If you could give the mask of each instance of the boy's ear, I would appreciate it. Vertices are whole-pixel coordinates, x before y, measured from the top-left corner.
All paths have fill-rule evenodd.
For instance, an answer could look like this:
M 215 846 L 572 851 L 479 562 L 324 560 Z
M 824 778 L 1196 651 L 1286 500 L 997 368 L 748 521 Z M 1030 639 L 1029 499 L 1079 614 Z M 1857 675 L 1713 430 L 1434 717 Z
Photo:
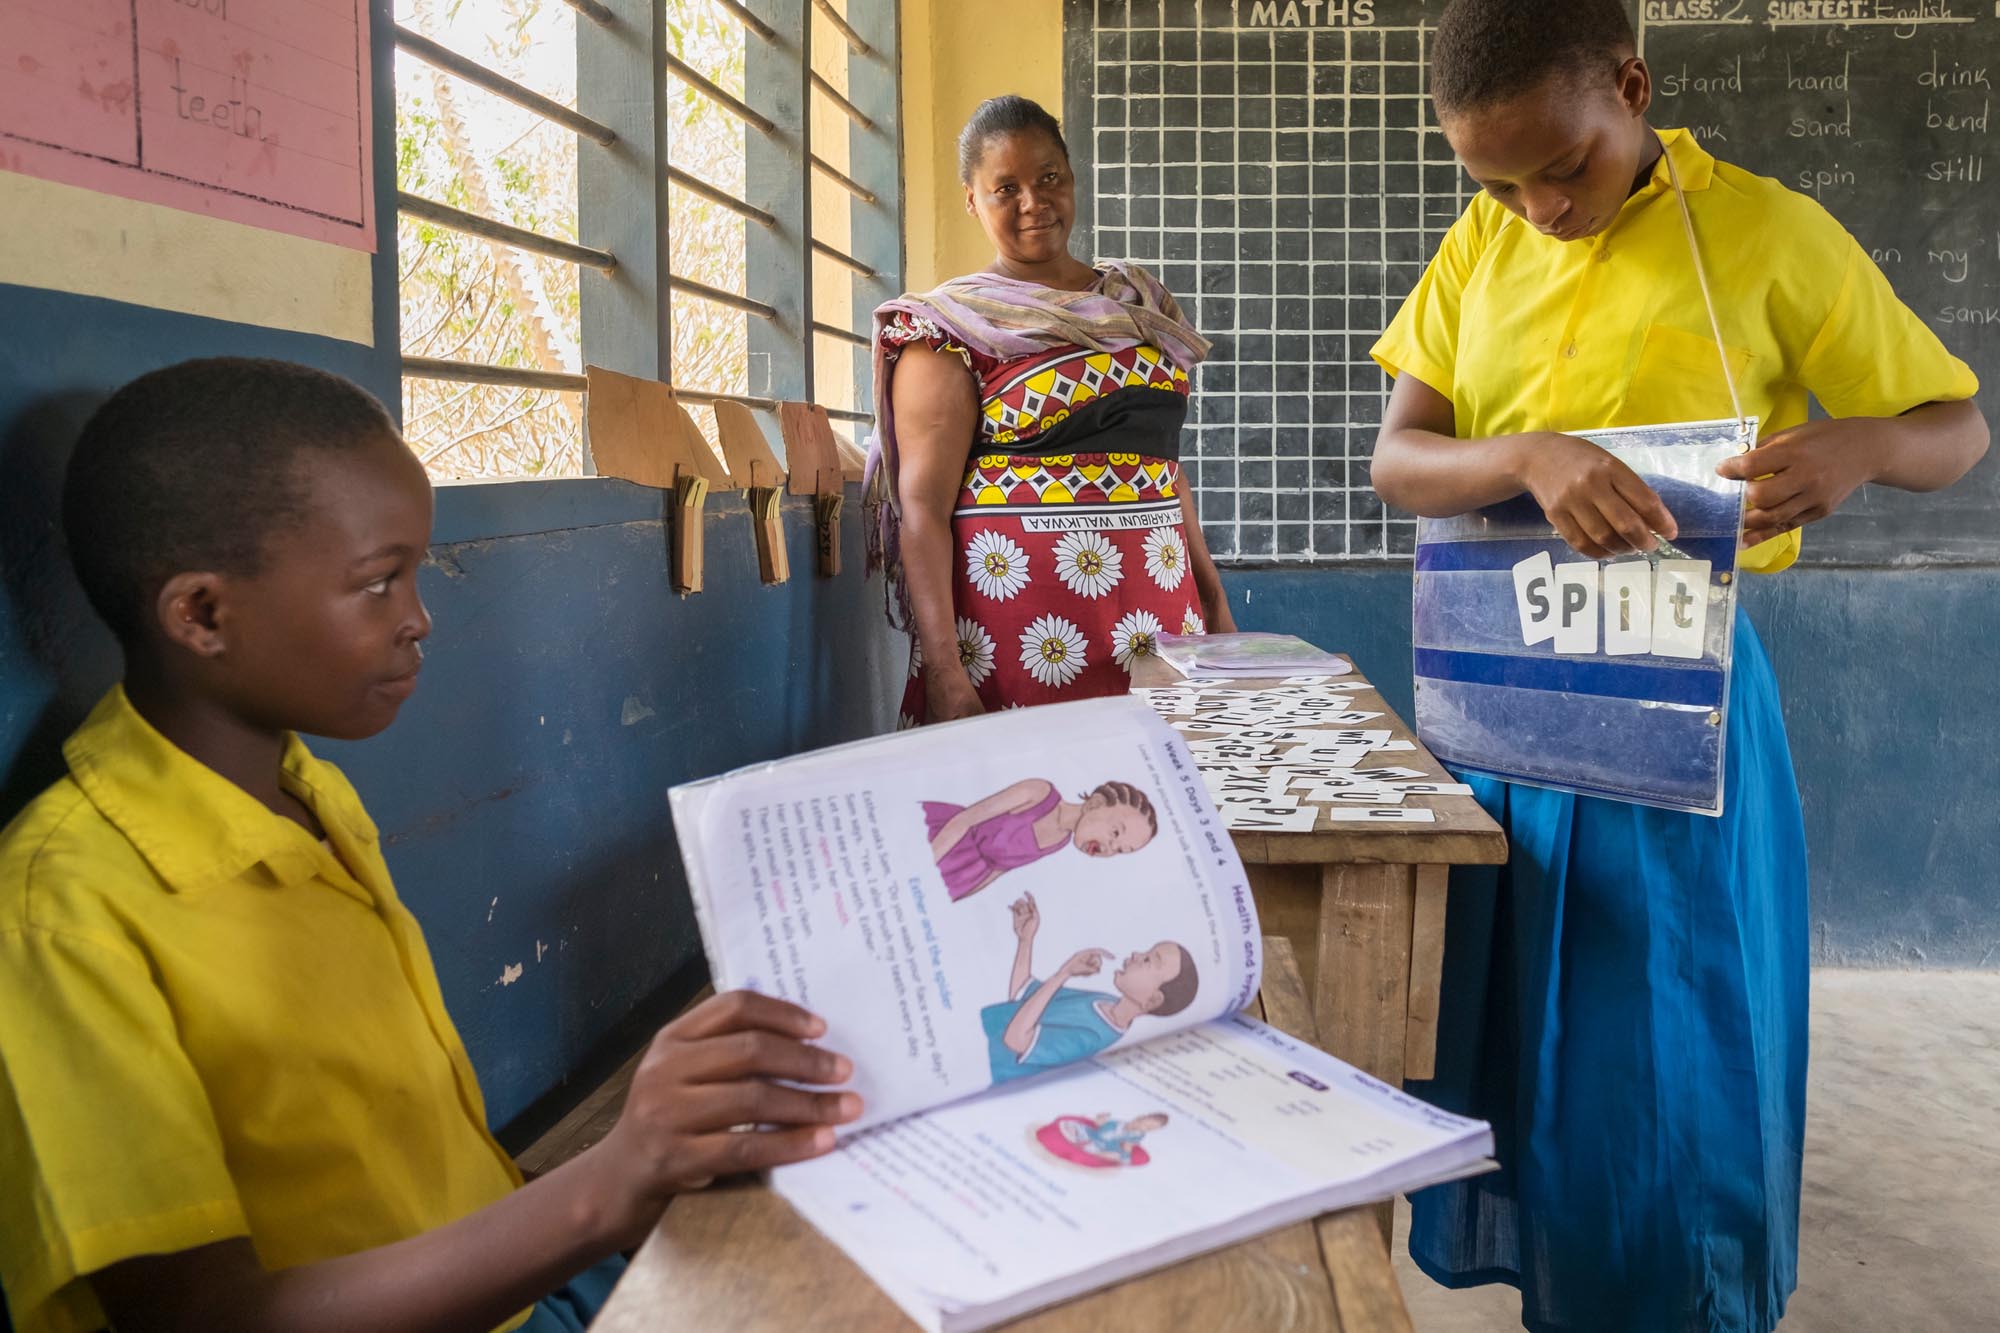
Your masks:
M 221 575 L 204 571 L 179 573 L 169 578 L 159 592 L 155 605 L 156 624 L 163 638 L 169 643 L 204 659 L 222 657 L 226 647 L 223 631 L 224 612 L 220 593 L 225 581 Z
M 1618 87 L 1620 99 L 1635 117 L 1644 117 L 1650 108 L 1653 93 L 1650 71 L 1642 58 L 1634 56 L 1626 59 L 1621 65 L 1618 72 Z

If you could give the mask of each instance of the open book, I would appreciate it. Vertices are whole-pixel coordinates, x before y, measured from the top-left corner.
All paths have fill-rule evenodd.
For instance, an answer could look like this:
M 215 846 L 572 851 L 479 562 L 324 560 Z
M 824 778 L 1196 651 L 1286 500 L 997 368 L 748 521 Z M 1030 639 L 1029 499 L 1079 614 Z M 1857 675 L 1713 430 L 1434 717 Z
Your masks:
M 1203 780 L 1179 737 L 1142 702 L 1123 697 L 1010 712 L 835 748 L 675 789 L 671 803 L 716 988 L 752 988 L 810 1007 L 828 1022 L 827 1046 L 852 1056 L 867 1111 L 831 1156 L 774 1172 L 772 1185 L 926 1329 L 969 1331 L 1337 1207 L 1375 1200 L 1482 1168 L 1492 1146 L 1489 1128 L 1433 1109 L 1243 1014 L 1261 984 L 1261 937 L 1249 883 Z

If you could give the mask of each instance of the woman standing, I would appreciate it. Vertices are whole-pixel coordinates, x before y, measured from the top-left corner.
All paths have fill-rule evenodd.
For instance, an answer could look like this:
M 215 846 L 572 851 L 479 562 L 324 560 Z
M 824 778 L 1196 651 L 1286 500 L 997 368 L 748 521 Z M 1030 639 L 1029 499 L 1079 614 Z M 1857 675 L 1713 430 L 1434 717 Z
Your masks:
M 1748 481 L 1741 569 L 1774 573 L 1796 556 L 1800 526 L 1826 516 L 1864 481 L 1926 491 L 1956 482 L 1987 447 L 1973 376 L 1896 297 L 1865 251 L 1814 201 L 1709 156 L 1688 133 L 1650 127 L 1651 83 L 1621 0 L 1455 0 L 1438 19 L 1431 83 L 1445 135 L 1482 192 L 1452 229 L 1373 355 L 1397 378 L 1375 455 L 1374 482 L 1385 501 L 1430 517 L 1453 516 L 1527 493 L 1582 556 L 1598 560 L 1675 538 L 1673 517 L 1641 477 L 1595 445 L 1560 431 L 1724 417 L 1735 393 L 1765 431 L 1757 448 L 1722 464 L 1723 476 Z M 1436 1077 L 1419 1095 L 1493 1121 L 1502 1171 L 1415 1195 L 1410 1250 L 1421 1268 L 1450 1287 L 1503 1281 L 1521 1288 L 1525 1326 L 1546 1333 L 1771 1333 L 1795 1285 L 1805 1092 L 1808 943 L 1804 829 L 1774 676 L 1755 631 L 1739 609 L 1727 725 L 1725 814 L 1713 819 L 1473 777 L 1474 791 L 1511 840 L 1509 864 L 1454 879 Z M 1807 422 L 1808 391 L 1834 419 Z
M 877 436 L 870 463 L 871 567 L 888 567 L 891 622 L 914 636 L 901 724 L 949 720 L 995 709 L 1125 692 L 1132 662 L 1153 653 L 1156 634 L 1234 630 L 1227 603 L 1180 469 L 1178 451 L 1193 369 L 1209 350 L 1163 286 L 1137 266 L 1115 262 L 1087 265 L 1069 254 L 1075 180 L 1057 120 L 1032 101 L 1009 95 L 982 103 L 959 137 L 959 160 L 967 210 L 979 220 L 996 252 L 987 269 L 882 305 L 875 318 Z

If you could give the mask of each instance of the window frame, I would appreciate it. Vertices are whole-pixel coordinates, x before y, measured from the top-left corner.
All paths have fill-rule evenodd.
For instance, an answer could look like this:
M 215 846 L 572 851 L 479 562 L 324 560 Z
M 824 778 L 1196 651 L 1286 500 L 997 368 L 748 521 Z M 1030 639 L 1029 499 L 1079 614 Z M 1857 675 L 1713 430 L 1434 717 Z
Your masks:
M 835 422 L 872 422 L 869 313 L 901 290 L 904 268 L 903 153 L 900 93 L 900 0 L 849 0 L 845 17 L 827 0 L 710 0 L 745 29 L 745 95 L 738 100 L 668 50 L 664 0 L 565 0 L 577 13 L 577 105 L 569 109 L 400 24 L 394 28 L 395 47 L 578 134 L 577 242 L 561 241 L 398 190 L 398 212 L 578 265 L 583 364 L 670 383 L 674 295 L 728 305 L 749 314 L 749 394 L 720 394 L 675 386 L 689 403 L 741 402 L 761 415 L 774 439 L 777 402 L 826 400 L 835 381 L 852 407 L 826 407 Z M 668 189 L 684 188 L 745 218 L 747 267 L 741 296 L 682 278 L 670 271 Z M 674 166 L 667 129 L 669 79 L 688 85 L 746 125 L 745 200 Z M 403 356 L 402 376 L 583 392 L 585 375 Z M 815 176 L 834 179 L 848 198 L 851 250 L 844 251 L 814 232 Z M 854 326 L 814 318 L 813 281 L 824 265 L 849 275 Z M 846 171 L 813 152 L 812 123 L 816 106 L 831 107 L 849 128 Z M 814 69 L 814 44 L 830 37 L 848 47 L 847 90 L 844 95 Z M 494 477 L 439 483 L 549 485 L 578 478 Z M 586 430 L 583 446 L 583 477 L 596 477 Z

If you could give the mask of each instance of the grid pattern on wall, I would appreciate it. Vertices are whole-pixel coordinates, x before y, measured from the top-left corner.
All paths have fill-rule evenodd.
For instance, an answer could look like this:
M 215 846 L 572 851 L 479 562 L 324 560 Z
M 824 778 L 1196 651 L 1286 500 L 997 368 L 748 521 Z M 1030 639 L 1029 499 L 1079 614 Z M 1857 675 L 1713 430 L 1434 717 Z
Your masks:
M 1088 0 L 1093 27 L 1071 61 L 1071 131 L 1090 207 L 1095 255 L 1133 259 L 1157 273 L 1216 348 L 1199 373 L 1183 453 L 1210 546 L 1220 560 L 1301 562 L 1403 557 L 1414 549 L 1414 519 L 1385 509 L 1369 485 L 1369 454 L 1387 396 L 1387 381 L 1367 354 L 1469 197 L 1425 92 L 1429 29 L 1421 25 L 1257 27 L 1238 23 L 1254 7 L 1183 0 Z

